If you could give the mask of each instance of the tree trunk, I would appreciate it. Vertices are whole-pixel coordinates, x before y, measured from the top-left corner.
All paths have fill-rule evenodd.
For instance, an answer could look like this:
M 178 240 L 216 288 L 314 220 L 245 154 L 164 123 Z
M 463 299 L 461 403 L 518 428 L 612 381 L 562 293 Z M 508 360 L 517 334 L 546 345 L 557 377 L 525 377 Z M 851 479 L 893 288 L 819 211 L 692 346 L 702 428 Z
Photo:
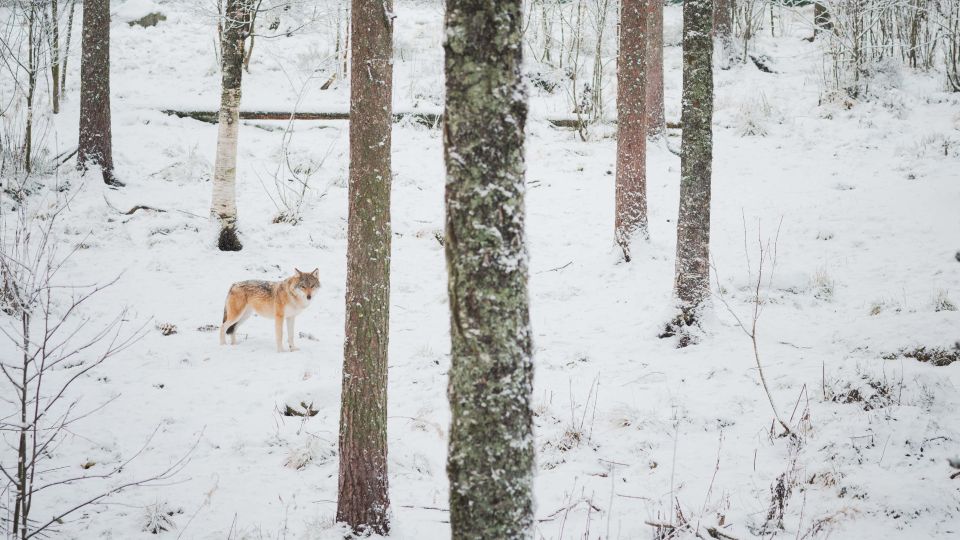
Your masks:
M 722 69 L 727 69 L 732 65 L 736 53 L 734 49 L 732 28 L 733 12 L 736 4 L 736 0 L 715 0 L 713 8 L 713 34 L 720 46 L 720 51 L 719 67 Z
M 354 0 L 351 12 L 351 96 L 349 198 L 345 340 L 339 444 L 339 473 L 337 521 L 347 523 L 356 533 L 388 534 L 390 509 L 387 467 L 387 364 L 389 328 L 391 231 L 390 218 L 392 98 L 392 39 L 393 23 L 392 2 L 381 0 Z
M 219 223 L 218 248 L 222 251 L 238 251 L 243 248 L 237 234 L 236 182 L 237 152 L 239 129 L 239 110 L 241 98 L 242 68 L 244 56 L 244 42 L 248 34 L 254 0 L 227 0 L 221 35 L 221 61 L 222 81 L 221 104 L 218 120 L 218 134 L 213 183 L 211 213 Z
M 647 46 L 646 59 L 647 63 L 646 90 L 646 127 L 648 137 L 654 139 L 665 136 L 664 90 L 663 73 L 663 0 L 649 0 L 647 4 L 649 11 L 647 27 Z
M 630 261 L 630 243 L 638 235 L 647 239 L 646 154 L 646 112 L 647 32 L 648 12 L 646 0 L 621 0 L 619 51 L 617 62 L 617 80 L 618 88 L 617 107 L 618 121 L 616 175 L 615 238 L 623 251 L 625 260 Z
M 59 109 L 60 94 L 59 89 L 60 77 L 59 73 L 60 69 L 60 55 L 58 5 L 57 0 L 51 0 L 51 22 L 50 26 L 51 36 L 51 47 L 50 51 L 51 63 L 51 94 L 52 110 L 53 114 L 59 114 Z
M 453 539 L 530 538 L 533 534 L 533 483 L 534 455 L 531 402 L 533 372 L 527 286 L 528 267 L 524 236 L 524 127 L 527 114 L 526 91 L 522 81 L 521 0 L 447 0 L 445 55 L 446 95 L 444 127 L 444 152 L 446 167 L 446 226 L 445 243 L 451 323 L 451 362 L 448 391 L 452 415 L 447 469 L 450 486 L 450 522 Z
M 40 47 L 39 46 L 40 37 L 36 35 L 37 31 L 37 5 L 31 1 L 27 17 L 28 21 L 28 44 L 27 77 L 26 112 L 23 159 L 25 172 L 30 173 L 32 169 L 32 143 L 33 133 L 34 99 L 36 91 L 37 77 Z
M 60 26 L 59 13 L 57 10 L 57 0 L 50 0 L 50 82 L 52 86 L 50 93 L 50 99 L 54 114 L 60 113 Z
M 81 68 L 81 97 L 77 162 L 79 170 L 85 171 L 91 166 L 100 167 L 104 182 L 110 185 L 123 186 L 114 176 L 112 149 L 110 98 L 110 0 L 85 0 L 83 7 L 83 22 Z
M 713 48 L 710 30 L 712 19 L 712 0 L 685 0 L 683 7 L 683 64 L 681 166 L 681 182 L 679 212 L 677 226 L 677 250 L 675 291 L 679 300 L 684 322 L 689 324 L 695 321 L 697 309 L 709 295 L 709 256 L 712 144 L 713 86 L 712 54 Z
M 62 66 L 60 69 L 60 76 L 59 95 L 63 95 L 65 92 L 65 87 L 67 67 L 72 34 L 72 30 L 76 0 L 71 0 L 67 22 L 67 33 L 63 47 L 64 51 L 62 55 Z

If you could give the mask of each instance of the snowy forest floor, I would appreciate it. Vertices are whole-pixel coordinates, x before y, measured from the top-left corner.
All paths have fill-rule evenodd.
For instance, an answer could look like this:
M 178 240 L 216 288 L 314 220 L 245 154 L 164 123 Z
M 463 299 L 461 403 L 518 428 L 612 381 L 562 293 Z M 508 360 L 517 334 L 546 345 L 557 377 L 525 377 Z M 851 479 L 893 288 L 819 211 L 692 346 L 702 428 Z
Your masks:
M 711 250 L 716 264 L 716 296 L 697 345 L 683 349 L 657 336 L 670 315 L 680 160 L 661 144 L 649 149 L 650 242 L 634 246 L 635 261 L 623 264 L 613 241 L 615 129 L 601 123 L 582 141 L 574 131 L 550 127 L 543 116 L 564 113 L 562 98 L 532 87 L 527 146 L 531 314 L 535 343 L 537 538 L 652 538 L 656 530 L 644 521 L 678 524 L 680 514 L 704 535 L 710 526 L 731 537 L 838 538 L 956 537 L 960 532 L 960 479 L 951 480 L 946 458 L 960 456 L 960 362 L 940 368 L 899 354 L 920 347 L 954 350 L 960 337 L 960 136 L 960 95 L 945 92 L 938 76 L 904 70 L 860 103 L 820 103 L 822 58 L 800 16 L 787 21 L 788 36 L 762 37 L 753 47 L 773 60 L 777 73 L 767 74 L 748 64 L 717 72 Z M 121 473 L 125 479 L 150 475 L 189 453 L 188 465 L 166 485 L 133 490 L 70 518 L 61 528 L 72 538 L 154 538 L 144 530 L 146 507 L 168 510 L 182 538 L 342 538 L 334 523 L 346 249 L 347 123 L 297 121 L 288 147 L 291 163 L 315 168 L 299 224 L 276 223 L 274 175 L 283 152 L 285 122 L 244 121 L 239 139 L 238 204 L 244 251 L 218 253 L 207 218 L 217 126 L 161 114 L 167 108 L 218 108 L 219 86 L 211 23 L 182 3 L 133 1 L 114 7 L 112 58 L 114 152 L 123 190 L 108 190 L 63 166 L 58 179 L 80 189 L 57 235 L 64 247 L 84 243 L 59 278 L 65 283 L 120 281 L 95 297 L 82 316 L 97 325 L 129 305 L 131 325 L 149 324 L 143 340 L 76 383 L 82 409 L 107 405 L 81 422 L 53 457 L 60 466 L 107 468 L 132 456 L 158 427 L 146 450 Z M 445 469 L 449 346 L 445 264 L 442 245 L 444 180 L 441 131 L 407 121 L 395 126 L 389 408 L 390 483 L 396 539 L 449 536 Z M 255 317 L 241 327 L 237 347 L 220 347 L 207 325 L 219 325 L 226 290 L 233 280 L 285 278 L 295 269 L 320 269 L 322 287 L 311 308 L 298 318 L 299 352 L 276 353 L 271 323 Z M 258 42 L 244 86 L 243 109 L 292 109 L 304 81 L 303 110 L 346 110 L 348 87 L 341 81 L 320 92 L 325 76 L 309 79 L 310 58 L 324 55 L 308 35 Z M 439 3 L 397 1 L 396 109 L 438 110 L 442 105 L 442 8 Z M 726 307 L 749 322 L 759 259 L 758 238 L 776 248 L 762 279 L 758 345 L 775 405 L 799 437 L 771 437 L 772 409 L 760 384 L 750 341 Z M 666 8 L 667 119 L 679 119 L 680 8 Z M 72 59 L 68 99 L 46 138 L 50 149 L 68 149 L 76 139 L 78 60 Z M 93 493 L 105 483 L 72 486 L 36 503 L 42 514 Z M 155 9 L 169 18 L 154 28 L 129 27 L 126 22 Z M 284 417 L 286 404 L 312 403 L 316 417 Z M 123 210 L 139 204 L 181 212 L 119 214 L 103 201 Z M 165 336 L 153 324 L 176 324 L 177 333 Z

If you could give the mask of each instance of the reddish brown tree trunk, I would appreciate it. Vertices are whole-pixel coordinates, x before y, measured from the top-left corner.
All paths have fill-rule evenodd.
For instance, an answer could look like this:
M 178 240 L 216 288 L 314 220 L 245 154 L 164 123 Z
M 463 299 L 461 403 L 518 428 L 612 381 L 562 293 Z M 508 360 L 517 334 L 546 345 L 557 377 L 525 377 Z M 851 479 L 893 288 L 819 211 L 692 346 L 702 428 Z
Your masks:
M 113 168 L 110 98 L 110 0 L 85 0 L 83 7 L 83 19 L 81 73 L 81 96 L 77 164 L 79 170 L 85 171 L 91 166 L 99 166 L 102 172 L 104 182 L 110 185 L 124 185 L 115 178 Z
M 352 8 L 349 203 L 346 299 L 346 322 L 339 445 L 339 482 L 337 520 L 346 523 L 356 533 L 388 534 L 390 509 L 387 469 L 387 361 L 389 328 L 391 231 L 390 222 L 392 95 L 392 2 L 381 0 L 354 0 Z
M 646 126 L 648 138 L 658 138 L 664 136 L 665 131 L 663 64 L 663 0 L 649 0 L 647 4 L 648 9 L 647 42 L 646 58 L 647 62 L 646 93 Z
M 630 261 L 630 243 L 636 236 L 647 237 L 646 164 L 646 77 L 647 25 L 648 11 L 643 0 L 621 0 L 619 51 L 617 66 L 618 96 L 617 100 L 618 120 L 616 182 L 615 237 L 623 252 L 626 260 Z

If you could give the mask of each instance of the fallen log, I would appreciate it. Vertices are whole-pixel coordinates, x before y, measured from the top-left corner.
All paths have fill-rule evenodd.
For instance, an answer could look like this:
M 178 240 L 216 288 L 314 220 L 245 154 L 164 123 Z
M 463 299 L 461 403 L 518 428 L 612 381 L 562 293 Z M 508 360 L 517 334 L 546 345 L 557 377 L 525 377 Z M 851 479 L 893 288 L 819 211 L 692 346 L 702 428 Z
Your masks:
M 241 111 L 239 115 L 241 120 L 272 120 L 287 121 L 291 119 L 296 120 L 312 120 L 341 121 L 349 120 L 349 112 L 261 111 Z M 165 114 L 182 118 L 191 118 L 203 122 L 215 124 L 218 120 L 218 111 L 180 110 L 167 109 L 160 111 Z M 423 112 L 403 112 L 394 114 L 394 121 L 398 122 L 408 118 L 428 126 L 437 126 L 442 119 L 442 114 Z M 557 128 L 576 128 L 580 126 L 580 121 L 575 118 L 549 118 L 545 120 Z M 669 129 L 680 129 L 680 122 L 667 122 L 665 126 Z M 609 122 L 615 124 L 616 119 Z

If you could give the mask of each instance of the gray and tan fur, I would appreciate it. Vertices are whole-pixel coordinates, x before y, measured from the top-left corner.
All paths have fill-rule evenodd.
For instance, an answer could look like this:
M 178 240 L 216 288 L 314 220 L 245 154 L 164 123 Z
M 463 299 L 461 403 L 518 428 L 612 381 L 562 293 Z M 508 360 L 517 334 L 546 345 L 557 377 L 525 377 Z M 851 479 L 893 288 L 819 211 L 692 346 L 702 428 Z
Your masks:
M 220 330 L 220 345 L 226 344 L 226 335 L 231 335 L 231 344 L 236 344 L 236 327 L 243 322 L 254 312 L 265 318 L 273 318 L 275 322 L 275 333 L 277 349 L 281 352 L 285 350 L 282 343 L 283 321 L 287 322 L 288 343 L 290 351 L 297 350 L 294 344 L 294 320 L 310 303 L 314 292 L 320 285 L 318 268 L 311 272 L 302 272 L 295 268 L 295 275 L 282 281 L 276 282 L 252 280 L 234 283 L 229 289 L 224 309 L 223 323 Z

